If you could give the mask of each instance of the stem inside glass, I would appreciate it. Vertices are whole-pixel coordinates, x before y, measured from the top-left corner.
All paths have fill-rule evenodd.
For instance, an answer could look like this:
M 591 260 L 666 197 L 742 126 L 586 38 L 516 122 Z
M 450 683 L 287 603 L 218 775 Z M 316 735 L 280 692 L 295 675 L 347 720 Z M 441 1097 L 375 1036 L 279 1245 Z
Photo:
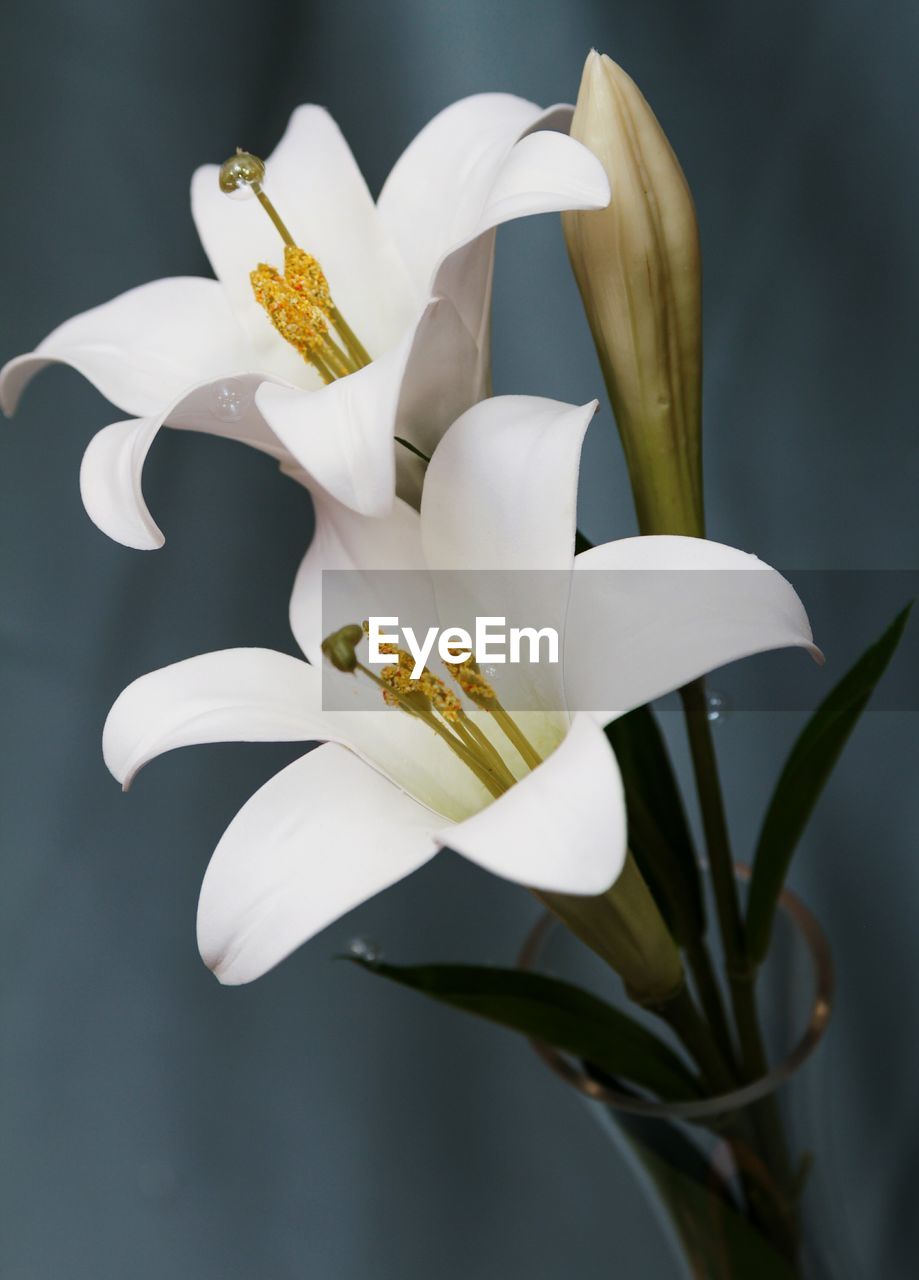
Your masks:
M 796 934 L 807 960 L 813 987 L 806 1017 L 791 1045 L 763 1076 L 737 1089 L 707 1099 L 669 1102 L 647 1099 L 616 1089 L 593 1077 L 583 1064 L 558 1050 L 539 1042 L 532 1042 L 534 1049 L 554 1072 L 584 1095 L 626 1113 L 692 1121 L 702 1121 L 743 1108 L 773 1093 L 797 1071 L 820 1043 L 828 1024 L 834 997 L 834 968 L 829 944 L 817 919 L 791 889 L 785 888 L 779 898 L 779 920 Z M 537 971 L 543 962 L 551 939 L 562 926 L 548 911 L 537 922 L 525 941 L 518 958 L 518 968 Z M 750 868 L 739 863 L 734 866 L 736 879 L 743 884 L 750 879 Z

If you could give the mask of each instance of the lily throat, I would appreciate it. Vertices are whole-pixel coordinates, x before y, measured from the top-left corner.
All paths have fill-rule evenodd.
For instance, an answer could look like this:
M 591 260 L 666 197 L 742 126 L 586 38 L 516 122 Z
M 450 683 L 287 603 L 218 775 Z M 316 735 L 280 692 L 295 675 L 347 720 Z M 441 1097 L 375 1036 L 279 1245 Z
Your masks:
M 293 347 L 327 384 L 355 372 L 371 363 L 371 357 L 335 303 L 325 275 L 317 259 L 297 245 L 282 218 L 263 188 L 265 165 L 258 157 L 238 149 L 219 169 L 220 190 L 230 196 L 246 192 L 254 194 L 278 232 L 284 245 L 283 273 L 270 264 L 259 263 L 249 276 L 255 298 L 280 336 Z
M 357 645 L 366 637 L 367 623 L 348 625 L 328 636 L 321 644 L 324 656 L 336 670 L 351 674 L 359 673 L 378 686 L 386 704 L 420 720 L 444 742 L 495 798 L 507 791 L 517 780 L 505 757 L 492 740 L 466 711 L 461 698 L 426 666 L 418 679 L 413 677 L 415 659 L 407 652 L 391 644 L 381 644 L 379 650 L 394 660 L 376 672 L 362 662 L 357 655 Z M 507 710 L 501 704 L 493 687 L 482 674 L 474 658 L 470 657 L 461 662 L 444 664 L 468 701 L 489 714 L 506 741 L 521 758 L 528 771 L 543 763 L 542 757 Z

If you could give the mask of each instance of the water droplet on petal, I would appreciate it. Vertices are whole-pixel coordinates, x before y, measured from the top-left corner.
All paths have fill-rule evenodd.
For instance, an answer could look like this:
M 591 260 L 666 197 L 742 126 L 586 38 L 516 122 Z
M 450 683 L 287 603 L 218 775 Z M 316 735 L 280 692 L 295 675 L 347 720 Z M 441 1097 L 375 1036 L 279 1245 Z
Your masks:
M 726 695 L 712 689 L 707 695 L 707 718 L 712 723 L 722 723 L 729 717 L 731 710 L 731 701 Z
M 369 963 L 375 963 L 382 960 L 383 954 L 382 948 L 377 944 L 363 937 L 356 937 L 349 942 L 348 947 L 349 953 L 356 958 Z
M 244 382 L 239 379 L 228 379 L 215 385 L 212 394 L 212 414 L 221 421 L 235 423 L 241 419 L 251 403 L 251 394 Z

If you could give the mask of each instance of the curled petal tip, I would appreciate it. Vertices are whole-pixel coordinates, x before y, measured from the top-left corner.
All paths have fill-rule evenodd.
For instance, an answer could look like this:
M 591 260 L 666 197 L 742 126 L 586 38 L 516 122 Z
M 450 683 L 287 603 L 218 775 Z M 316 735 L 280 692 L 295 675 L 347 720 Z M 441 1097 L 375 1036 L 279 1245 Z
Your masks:
M 31 366 L 35 363 L 31 355 L 20 355 L 8 361 L 0 370 L 0 409 L 7 418 L 12 418 L 17 410 L 20 399 L 33 371 Z

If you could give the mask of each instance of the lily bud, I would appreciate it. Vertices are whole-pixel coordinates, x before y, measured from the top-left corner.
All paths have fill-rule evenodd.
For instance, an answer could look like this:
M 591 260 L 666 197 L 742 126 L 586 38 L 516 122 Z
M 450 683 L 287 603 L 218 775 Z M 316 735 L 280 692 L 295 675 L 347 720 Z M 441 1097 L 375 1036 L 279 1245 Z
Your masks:
M 587 146 L 601 161 L 610 179 L 613 197 L 606 210 L 562 214 L 568 250 L 593 335 L 626 456 L 641 533 L 704 535 L 701 451 L 701 268 L 698 230 L 692 197 L 682 170 L 654 114 L 631 78 L 611 59 L 594 51 L 587 57 L 570 135 Z
M 654 1008 L 666 1006 L 684 987 L 684 973 L 679 951 L 630 851 L 620 874 L 609 890 L 596 898 L 540 892 L 536 895 L 578 938 L 598 954 L 620 975 L 631 998 L 641 1004 Z

